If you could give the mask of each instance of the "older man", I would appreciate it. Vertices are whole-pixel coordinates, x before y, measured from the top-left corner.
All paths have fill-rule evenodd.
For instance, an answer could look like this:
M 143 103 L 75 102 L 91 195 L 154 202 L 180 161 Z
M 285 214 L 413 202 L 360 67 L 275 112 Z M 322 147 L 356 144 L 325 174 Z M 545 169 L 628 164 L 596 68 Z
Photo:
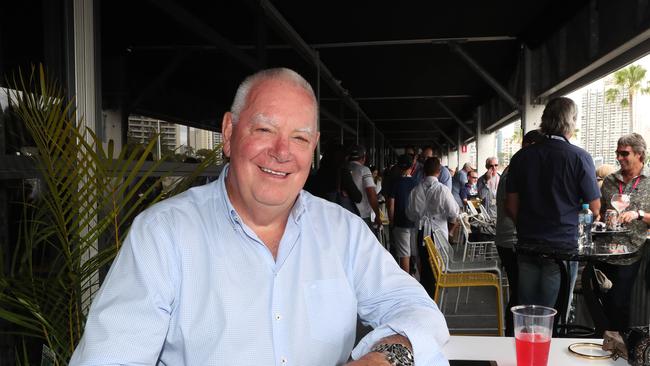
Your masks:
M 70 365 L 343 365 L 352 354 L 352 365 L 411 365 L 414 357 L 416 365 L 447 365 L 441 350 L 449 335 L 443 317 L 419 284 L 399 268 L 361 219 L 337 205 L 315 197 L 301 189 L 307 177 L 319 134 L 316 130 L 317 106 L 313 91 L 303 78 L 289 69 L 264 70 L 246 79 L 239 87 L 231 110 L 223 118 L 224 153 L 231 159 L 218 180 L 159 203 L 137 217 L 126 240 L 90 310 L 85 332 Z M 375 328 L 353 349 L 357 316 Z
M 626 210 L 620 214 L 620 220 L 630 232 L 625 235 L 629 237 L 627 244 L 632 249 L 637 250 L 637 255 L 631 258 L 621 259 L 598 263 L 597 267 L 610 279 L 613 285 L 611 289 L 602 295 L 603 306 L 609 322 L 608 329 L 622 332 L 630 326 L 630 321 L 632 288 L 636 280 L 642 281 L 643 276 L 639 276 L 640 261 L 646 241 L 650 220 L 650 215 L 645 213 L 650 210 L 650 181 L 648 177 L 650 173 L 645 166 L 646 156 L 646 142 L 640 134 L 632 133 L 619 138 L 615 154 L 620 166 L 619 170 L 605 177 L 601 190 L 601 214 L 603 218 L 607 209 L 613 209 L 611 199 L 614 194 L 629 194 L 630 203 Z
M 496 195 L 500 177 L 498 170 L 498 159 L 495 157 L 490 157 L 486 159 L 485 166 L 487 170 L 478 180 L 477 185 L 479 197 L 481 200 L 482 204 L 486 209 L 490 217 L 496 218 L 497 214 L 496 199 Z
M 577 115 L 577 107 L 571 99 L 562 97 L 553 99 L 547 104 L 542 115 L 540 129 L 547 139 L 543 142 L 534 144 L 516 153 L 511 160 L 506 187 L 506 211 L 516 224 L 518 245 L 531 243 L 571 249 L 577 247 L 578 229 L 578 213 L 582 202 L 589 203 L 592 212 L 600 212 L 600 192 L 596 183 L 594 163 L 590 155 L 582 149 L 569 143 L 569 139 L 574 132 Z M 519 272 L 519 303 L 554 306 L 560 287 L 560 269 L 553 260 L 525 255 L 517 255 L 517 261 Z M 574 282 L 577 269 L 575 262 L 571 262 L 572 287 Z
M 463 189 L 468 182 L 468 174 L 474 170 L 471 164 L 468 162 L 463 165 L 462 169 L 459 169 L 453 177 L 452 182 L 452 193 L 460 208 L 464 207 L 462 199 L 460 195 L 461 190 Z

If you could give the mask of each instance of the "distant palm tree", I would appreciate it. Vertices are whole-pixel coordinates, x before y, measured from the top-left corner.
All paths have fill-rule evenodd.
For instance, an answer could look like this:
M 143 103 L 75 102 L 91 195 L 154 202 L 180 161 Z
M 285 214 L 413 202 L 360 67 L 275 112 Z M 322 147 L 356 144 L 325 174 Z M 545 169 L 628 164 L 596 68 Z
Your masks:
M 642 87 L 646 74 L 646 69 L 640 65 L 631 65 L 614 73 L 614 79 L 615 87 L 606 90 L 605 94 L 606 100 L 608 103 L 616 102 L 623 92 L 627 91 L 627 95 L 624 95 L 620 100 L 620 106 L 629 108 L 630 119 L 632 130 L 634 130 L 634 113 L 633 115 L 634 98 L 637 93 L 646 94 L 650 93 L 650 86 Z

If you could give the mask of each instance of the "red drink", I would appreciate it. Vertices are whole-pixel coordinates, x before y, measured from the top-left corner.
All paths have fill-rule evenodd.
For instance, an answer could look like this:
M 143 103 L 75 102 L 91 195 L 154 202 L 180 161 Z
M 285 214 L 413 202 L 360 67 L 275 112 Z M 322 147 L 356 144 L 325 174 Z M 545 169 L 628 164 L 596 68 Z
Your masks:
M 542 334 L 520 333 L 516 338 L 516 344 L 517 366 L 547 366 L 548 357 L 551 339 L 550 337 Z

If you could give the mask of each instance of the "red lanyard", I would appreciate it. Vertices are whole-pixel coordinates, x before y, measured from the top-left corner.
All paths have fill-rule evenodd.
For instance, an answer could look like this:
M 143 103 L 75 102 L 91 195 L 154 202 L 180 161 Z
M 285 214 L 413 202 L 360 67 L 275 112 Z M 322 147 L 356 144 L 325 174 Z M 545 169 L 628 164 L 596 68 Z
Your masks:
M 638 176 L 635 182 L 632 187 L 632 189 L 630 193 L 636 189 L 639 183 L 641 176 Z M 622 194 L 623 194 L 623 183 L 621 182 L 619 182 L 619 193 Z

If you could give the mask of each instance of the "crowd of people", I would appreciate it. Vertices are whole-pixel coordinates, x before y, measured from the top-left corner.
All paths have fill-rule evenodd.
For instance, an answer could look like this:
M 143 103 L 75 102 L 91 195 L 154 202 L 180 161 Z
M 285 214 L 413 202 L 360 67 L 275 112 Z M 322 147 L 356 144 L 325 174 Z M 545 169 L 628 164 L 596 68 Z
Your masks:
M 613 329 L 622 332 L 629 326 L 625 308 L 630 302 L 631 285 L 639 276 L 639 261 L 650 223 L 650 185 L 645 167 L 646 142 L 638 133 L 619 138 L 616 156 L 621 168 L 603 175 L 600 188 L 590 154 L 568 142 L 575 130 L 577 108 L 569 98 L 555 98 L 546 105 L 539 129 L 524 135 L 523 147 L 501 174 L 497 157 L 487 158 L 482 175 L 469 162 L 455 170 L 443 165 L 431 147 L 408 148 L 382 173 L 368 164 L 365 146 L 326 145 L 318 172 L 309 171 L 319 136 L 317 129 L 318 106 L 311 86 L 298 73 L 281 68 L 261 71 L 246 78 L 238 88 L 231 108 L 223 117 L 224 154 L 230 159 L 219 179 L 154 205 L 136 218 L 125 241 L 90 308 L 84 335 L 72 358 L 70 365 L 142 364 L 329 365 L 430 365 L 447 364 L 442 349 L 449 336 L 445 319 L 432 299 L 434 280 L 421 239 L 436 230 L 449 237 L 455 230 L 462 213 L 473 206 L 495 221 L 497 249 L 511 284 L 510 305 L 519 303 L 555 306 L 559 285 L 558 265 L 543 258 L 517 254 L 517 247 L 527 242 L 558 247 L 577 247 L 579 209 L 584 202 L 600 217 L 612 206 L 608 197 L 615 192 L 630 194 L 632 204 L 618 218 L 628 228 L 639 255 L 618 262 L 604 263 L 599 267 L 614 284 L 604 301 Z M 377 236 L 387 222 L 395 259 L 381 246 Z M 355 344 L 357 318 L 374 329 Z M 577 266 L 568 262 L 574 283 Z

